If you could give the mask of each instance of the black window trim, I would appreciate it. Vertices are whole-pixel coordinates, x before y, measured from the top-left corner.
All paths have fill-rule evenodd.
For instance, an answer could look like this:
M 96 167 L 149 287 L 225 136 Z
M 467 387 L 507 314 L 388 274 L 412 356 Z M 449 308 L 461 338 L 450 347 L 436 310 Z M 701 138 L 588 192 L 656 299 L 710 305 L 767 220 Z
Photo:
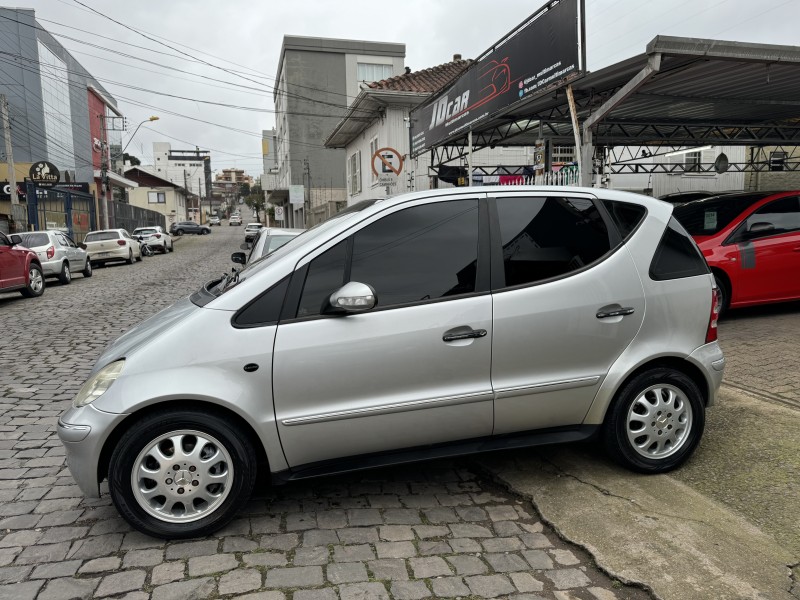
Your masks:
M 796 198 L 800 205 L 800 196 L 790 193 L 772 199 L 756 208 L 750 207 L 751 211 L 747 216 L 743 217 L 741 222 L 728 236 L 721 244 L 723 246 L 737 245 L 743 243 L 747 243 L 793 233 L 800 231 L 800 229 L 795 229 L 787 231 L 773 233 L 769 235 L 766 235 L 751 239 L 741 240 L 736 239 L 740 232 L 745 226 L 748 219 L 752 216 L 759 210 L 775 202 L 789 198 Z
M 489 197 L 490 205 L 492 265 L 492 280 L 491 293 L 503 293 L 543 285 L 571 277 L 586 271 L 605 261 L 623 247 L 645 220 L 647 216 L 647 212 L 633 231 L 623 239 L 615 223 L 603 205 L 601 200 L 595 196 L 591 196 L 584 193 L 568 194 L 560 191 L 556 193 L 537 192 L 530 193 L 496 193 Z M 505 271 L 503 262 L 502 241 L 500 231 L 496 200 L 500 198 L 519 197 L 537 197 L 546 199 L 554 196 L 589 200 L 598 210 L 608 230 L 610 249 L 594 261 L 580 268 L 561 275 L 527 283 L 510 286 L 505 286 Z
M 297 317 L 297 313 L 310 262 L 346 239 L 345 281 L 349 281 L 351 267 L 354 236 L 362 229 L 389 215 L 420 206 L 460 200 L 478 200 L 478 244 L 476 278 L 476 288 L 474 292 L 445 297 L 377 307 L 364 314 L 451 301 L 487 295 L 491 293 L 490 284 L 491 274 L 490 259 L 491 255 L 488 199 L 485 193 L 462 195 L 455 195 L 440 199 L 437 197 L 425 198 L 434 202 L 409 202 L 390 207 L 397 210 L 382 211 L 376 214 L 377 218 L 367 223 L 356 223 L 345 232 L 324 250 L 316 255 L 301 267 L 295 269 L 284 304 L 279 325 L 334 318 L 342 318 L 348 314 L 324 315 L 319 314 Z M 303 257 L 300 261 L 316 251 L 319 247 Z
M 263 292 L 237 310 L 231 319 L 231 325 L 236 329 L 250 329 L 262 327 L 274 326 L 278 324 L 288 297 L 292 282 L 289 280 L 281 307 L 278 312 L 280 316 L 274 320 L 256 323 L 251 323 L 247 324 L 239 323 L 240 316 L 250 307 L 261 300 L 263 297 L 282 284 L 294 274 L 289 274 L 280 279 Z
M 684 279 L 694 277 L 706 276 L 712 274 L 711 268 L 702 252 L 697 245 L 693 238 L 673 214 L 671 214 L 666 225 L 653 254 L 650 260 L 650 264 L 648 268 L 648 278 L 652 281 L 657 282 L 674 281 L 678 279 Z M 659 250 L 662 246 L 670 229 L 670 225 L 673 220 L 678 224 L 692 243 L 695 251 L 702 261 L 706 268 L 706 272 L 693 275 L 666 278 L 661 276 L 654 275 L 653 270 L 653 266 L 658 256 Z

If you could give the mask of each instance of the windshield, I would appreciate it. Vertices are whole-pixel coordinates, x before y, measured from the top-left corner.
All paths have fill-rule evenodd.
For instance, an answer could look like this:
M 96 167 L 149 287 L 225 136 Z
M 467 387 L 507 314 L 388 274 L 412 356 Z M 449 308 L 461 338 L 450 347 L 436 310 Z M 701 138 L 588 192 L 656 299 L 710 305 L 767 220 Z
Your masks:
M 326 232 L 344 220 L 349 219 L 359 212 L 375 204 L 379 200 L 365 200 L 352 206 L 307 230 L 291 239 L 278 249 L 253 261 L 240 271 L 231 276 L 226 274 L 223 278 L 205 285 L 205 289 L 214 295 L 218 296 L 239 284 L 255 273 L 276 261 L 286 254 L 303 245 L 312 243 Z
M 32 248 L 49 244 L 50 242 L 48 235 L 45 233 L 21 233 L 20 236 L 22 240 L 22 245 L 28 248 Z
M 753 193 L 749 194 L 719 196 L 693 201 L 676 208 L 673 213 L 675 217 L 691 236 L 705 236 L 714 235 L 724 229 L 740 214 L 755 203 L 769 195 L 768 193 Z

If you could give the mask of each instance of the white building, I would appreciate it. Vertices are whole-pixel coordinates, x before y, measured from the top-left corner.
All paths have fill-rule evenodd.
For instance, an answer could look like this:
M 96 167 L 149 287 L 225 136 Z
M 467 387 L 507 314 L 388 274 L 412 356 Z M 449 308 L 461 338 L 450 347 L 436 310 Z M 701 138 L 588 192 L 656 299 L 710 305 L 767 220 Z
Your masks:
M 427 152 L 414 159 L 410 158 L 409 122 L 411 110 L 428 99 L 432 95 L 449 86 L 472 62 L 456 54 L 451 62 L 415 72 L 408 70 L 401 75 L 367 84 L 358 94 L 345 115 L 324 142 L 328 148 L 345 148 L 345 163 L 347 198 L 348 206 L 361 200 L 385 197 L 388 189 L 380 180 L 384 170 L 382 161 L 378 160 L 373 171 L 373 157 L 377 150 L 389 148 L 386 153 L 396 152 L 403 159 L 402 170 L 389 190 L 390 195 L 453 185 L 442 181 L 430 168 L 430 156 Z M 493 167 L 522 167 L 533 164 L 532 148 L 519 147 L 493 148 L 473 152 L 473 170 L 479 170 L 482 166 L 493 172 Z M 452 173 L 466 173 L 465 164 L 454 163 L 446 169 Z M 500 183 L 499 176 L 491 175 L 493 183 Z
M 210 187 L 211 178 L 210 155 L 209 151 L 191 150 L 173 150 L 169 142 L 153 142 L 153 149 L 154 165 L 141 165 L 141 169 L 165 179 L 204 199 L 208 197 L 207 191 Z

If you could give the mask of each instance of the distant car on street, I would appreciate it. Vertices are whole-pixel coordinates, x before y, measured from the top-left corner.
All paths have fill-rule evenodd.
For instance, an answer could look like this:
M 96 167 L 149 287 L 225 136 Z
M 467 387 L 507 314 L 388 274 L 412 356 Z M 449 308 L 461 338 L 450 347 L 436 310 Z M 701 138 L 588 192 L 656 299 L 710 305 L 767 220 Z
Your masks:
M 81 272 L 84 277 L 92 277 L 92 268 L 85 244 L 77 244 L 68 234 L 55 230 L 26 232 L 18 234 L 23 245 L 37 253 L 45 277 L 57 277 L 62 284 L 67 284 L 71 282 L 73 273 Z
M 209 226 L 220 226 L 220 218 L 216 216 L 213 216 L 209 218 L 208 223 Z
M 249 223 L 245 229 L 245 242 L 252 243 L 255 238 L 259 232 L 264 226 L 260 223 Z
M 236 214 L 233 214 L 229 219 L 229 226 L 241 226 L 242 222 L 241 216 Z
M 711 269 L 719 290 L 720 310 L 800 299 L 800 191 L 773 192 L 748 192 L 711 197 L 687 203 L 675 209 L 675 217 L 695 239 Z
M 0 292 L 18 291 L 25 297 L 31 298 L 41 296 L 45 289 L 45 281 L 41 264 L 36 252 L 25 247 L 19 235 L 14 234 L 9 237 L 0 231 Z
M 201 225 L 193 221 L 181 221 L 183 222 L 173 223 L 170 227 L 170 233 L 174 235 L 181 236 L 187 233 L 191 234 L 204 235 L 211 233 L 211 231 L 209 227 L 205 225 Z
M 174 250 L 172 239 L 170 235 L 163 231 L 163 228 L 159 226 L 154 226 L 150 227 L 142 227 L 138 228 L 133 231 L 133 238 L 142 237 L 141 241 L 151 248 L 152 250 L 161 252 L 165 254 Z
M 133 239 L 126 229 L 111 229 L 91 232 L 85 236 L 84 241 L 91 263 L 96 264 L 122 260 L 132 265 L 135 260 L 141 262 L 142 258 L 139 240 Z

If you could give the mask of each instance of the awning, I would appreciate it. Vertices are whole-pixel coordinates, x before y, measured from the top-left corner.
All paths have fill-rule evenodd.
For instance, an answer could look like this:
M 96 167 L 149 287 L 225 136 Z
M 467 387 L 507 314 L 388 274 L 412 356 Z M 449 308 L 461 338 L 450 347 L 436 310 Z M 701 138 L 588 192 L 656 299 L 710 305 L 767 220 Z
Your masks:
M 124 177 L 112 171 L 107 171 L 107 176 L 110 182 L 115 185 L 119 187 L 129 188 L 133 188 L 140 187 L 138 183 L 134 181 Z M 99 179 L 102 178 L 102 170 L 94 170 L 94 177 Z

